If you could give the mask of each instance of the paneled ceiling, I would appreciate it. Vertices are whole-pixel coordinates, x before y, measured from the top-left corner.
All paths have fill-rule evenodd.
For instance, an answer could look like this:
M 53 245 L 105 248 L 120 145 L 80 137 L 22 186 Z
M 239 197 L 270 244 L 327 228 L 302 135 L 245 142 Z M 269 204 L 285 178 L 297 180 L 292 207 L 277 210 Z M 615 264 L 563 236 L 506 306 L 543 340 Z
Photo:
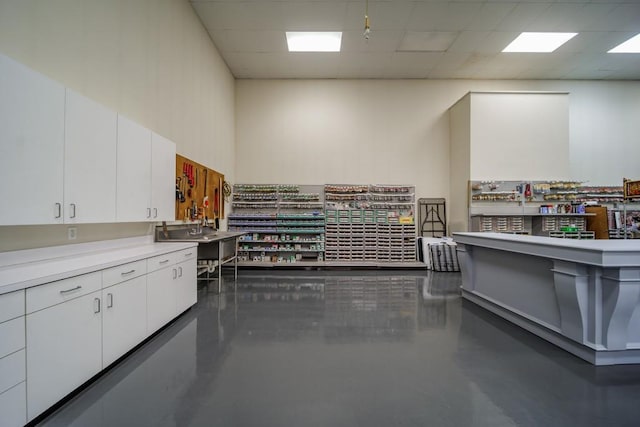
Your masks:
M 456 1 L 436 0 L 370 0 L 368 6 L 371 28 L 370 40 L 365 40 L 363 35 L 366 1 L 322 0 L 191 0 L 192 5 L 235 77 L 242 79 L 287 78 L 490 79 L 640 79 L 640 54 L 609 54 L 608 50 L 640 32 L 640 0 L 460 0 Z M 548 31 L 579 32 L 577 36 L 552 53 L 501 53 L 502 49 L 523 31 Z M 284 31 L 343 31 L 342 49 L 340 53 L 288 53 Z M 425 51 L 433 41 L 443 41 L 446 48 L 442 51 Z

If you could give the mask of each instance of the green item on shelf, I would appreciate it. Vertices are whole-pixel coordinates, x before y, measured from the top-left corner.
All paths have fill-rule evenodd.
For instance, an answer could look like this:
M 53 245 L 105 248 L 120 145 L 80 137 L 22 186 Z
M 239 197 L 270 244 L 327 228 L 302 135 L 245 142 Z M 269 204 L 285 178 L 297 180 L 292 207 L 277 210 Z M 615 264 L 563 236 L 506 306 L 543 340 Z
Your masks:
M 577 227 L 573 226 L 564 226 L 566 227 L 561 227 L 561 231 L 568 232 L 573 232 L 578 231 Z

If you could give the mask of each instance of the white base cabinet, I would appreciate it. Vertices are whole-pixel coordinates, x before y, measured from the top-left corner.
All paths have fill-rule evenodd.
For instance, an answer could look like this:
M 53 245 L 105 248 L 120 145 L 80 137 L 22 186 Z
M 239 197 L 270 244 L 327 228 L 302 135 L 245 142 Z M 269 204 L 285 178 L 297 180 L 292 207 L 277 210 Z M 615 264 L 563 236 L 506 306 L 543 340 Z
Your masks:
M 103 348 L 103 369 L 108 366 L 129 350 L 145 339 L 147 335 L 146 312 L 146 303 L 147 281 L 146 276 L 141 276 L 102 290 L 103 310 L 102 330 Z
M 25 292 L 22 290 L 0 295 L 0 424 L 4 427 L 15 427 L 24 425 L 26 421 L 26 388 L 25 381 L 26 377 L 25 354 Z
M 67 394 L 81 385 L 102 369 L 101 292 L 98 290 L 71 300 L 28 314 L 26 319 L 27 353 L 27 386 L 28 418 L 32 419 L 54 404 Z M 27 302 L 31 294 L 41 294 L 41 286 L 27 290 Z M 70 281 L 67 291 L 81 285 L 76 281 Z M 101 280 L 99 275 L 89 275 L 86 280 Z M 44 285 L 43 289 L 52 285 Z M 53 285 L 62 284 L 58 282 Z
M 21 382 L 21 383 L 6 391 L 0 394 L 0 414 L 2 414 L 2 427 L 19 427 L 26 424 L 26 401 L 25 397 L 26 393 L 26 386 L 25 382 Z
M 158 329 L 194 304 L 197 299 L 197 247 L 177 252 L 160 257 L 149 259 L 148 264 L 149 273 L 147 277 L 148 281 L 147 304 L 148 308 L 147 321 L 150 333 Z
M 177 263 L 178 276 L 175 289 L 176 293 L 175 302 L 176 300 L 176 314 L 180 314 L 196 303 L 197 299 L 197 261 L 196 256 L 192 256 L 189 252 L 197 252 L 195 250 L 182 253 L 182 256 L 189 259 Z
M 66 279 L 48 283 L 0 296 L 0 415 L 0 425 L 11 427 L 23 425 L 37 417 L 61 399 L 104 369 L 196 302 L 197 284 L 196 255 L 198 250 L 194 247 L 132 262 Z

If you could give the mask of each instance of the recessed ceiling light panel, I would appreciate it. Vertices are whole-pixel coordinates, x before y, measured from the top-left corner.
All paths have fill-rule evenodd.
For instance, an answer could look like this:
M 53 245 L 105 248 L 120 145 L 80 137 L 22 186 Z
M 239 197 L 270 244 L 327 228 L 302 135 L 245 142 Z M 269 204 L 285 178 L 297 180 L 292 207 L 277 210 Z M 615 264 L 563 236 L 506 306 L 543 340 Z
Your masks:
M 286 32 L 287 43 L 289 52 L 340 52 L 342 32 Z
M 544 53 L 552 52 L 578 34 L 576 33 L 565 33 L 543 32 L 523 32 L 506 47 L 504 48 L 502 52 L 521 52 Z
M 635 36 L 608 51 L 608 53 L 640 53 L 640 34 Z

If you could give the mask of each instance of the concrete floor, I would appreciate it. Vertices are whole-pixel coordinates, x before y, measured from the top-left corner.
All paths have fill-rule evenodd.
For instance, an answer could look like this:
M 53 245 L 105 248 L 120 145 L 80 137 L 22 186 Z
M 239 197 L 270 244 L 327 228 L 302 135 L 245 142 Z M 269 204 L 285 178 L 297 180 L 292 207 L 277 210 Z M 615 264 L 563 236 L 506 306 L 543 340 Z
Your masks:
M 636 426 L 640 424 L 640 365 L 597 368 L 459 298 L 460 274 L 454 273 L 379 271 L 350 271 L 328 272 L 241 272 L 235 296 L 231 287 L 221 298 L 212 291 L 218 286 L 201 287 L 197 305 L 43 422 L 41 426 L 333 426 Z

